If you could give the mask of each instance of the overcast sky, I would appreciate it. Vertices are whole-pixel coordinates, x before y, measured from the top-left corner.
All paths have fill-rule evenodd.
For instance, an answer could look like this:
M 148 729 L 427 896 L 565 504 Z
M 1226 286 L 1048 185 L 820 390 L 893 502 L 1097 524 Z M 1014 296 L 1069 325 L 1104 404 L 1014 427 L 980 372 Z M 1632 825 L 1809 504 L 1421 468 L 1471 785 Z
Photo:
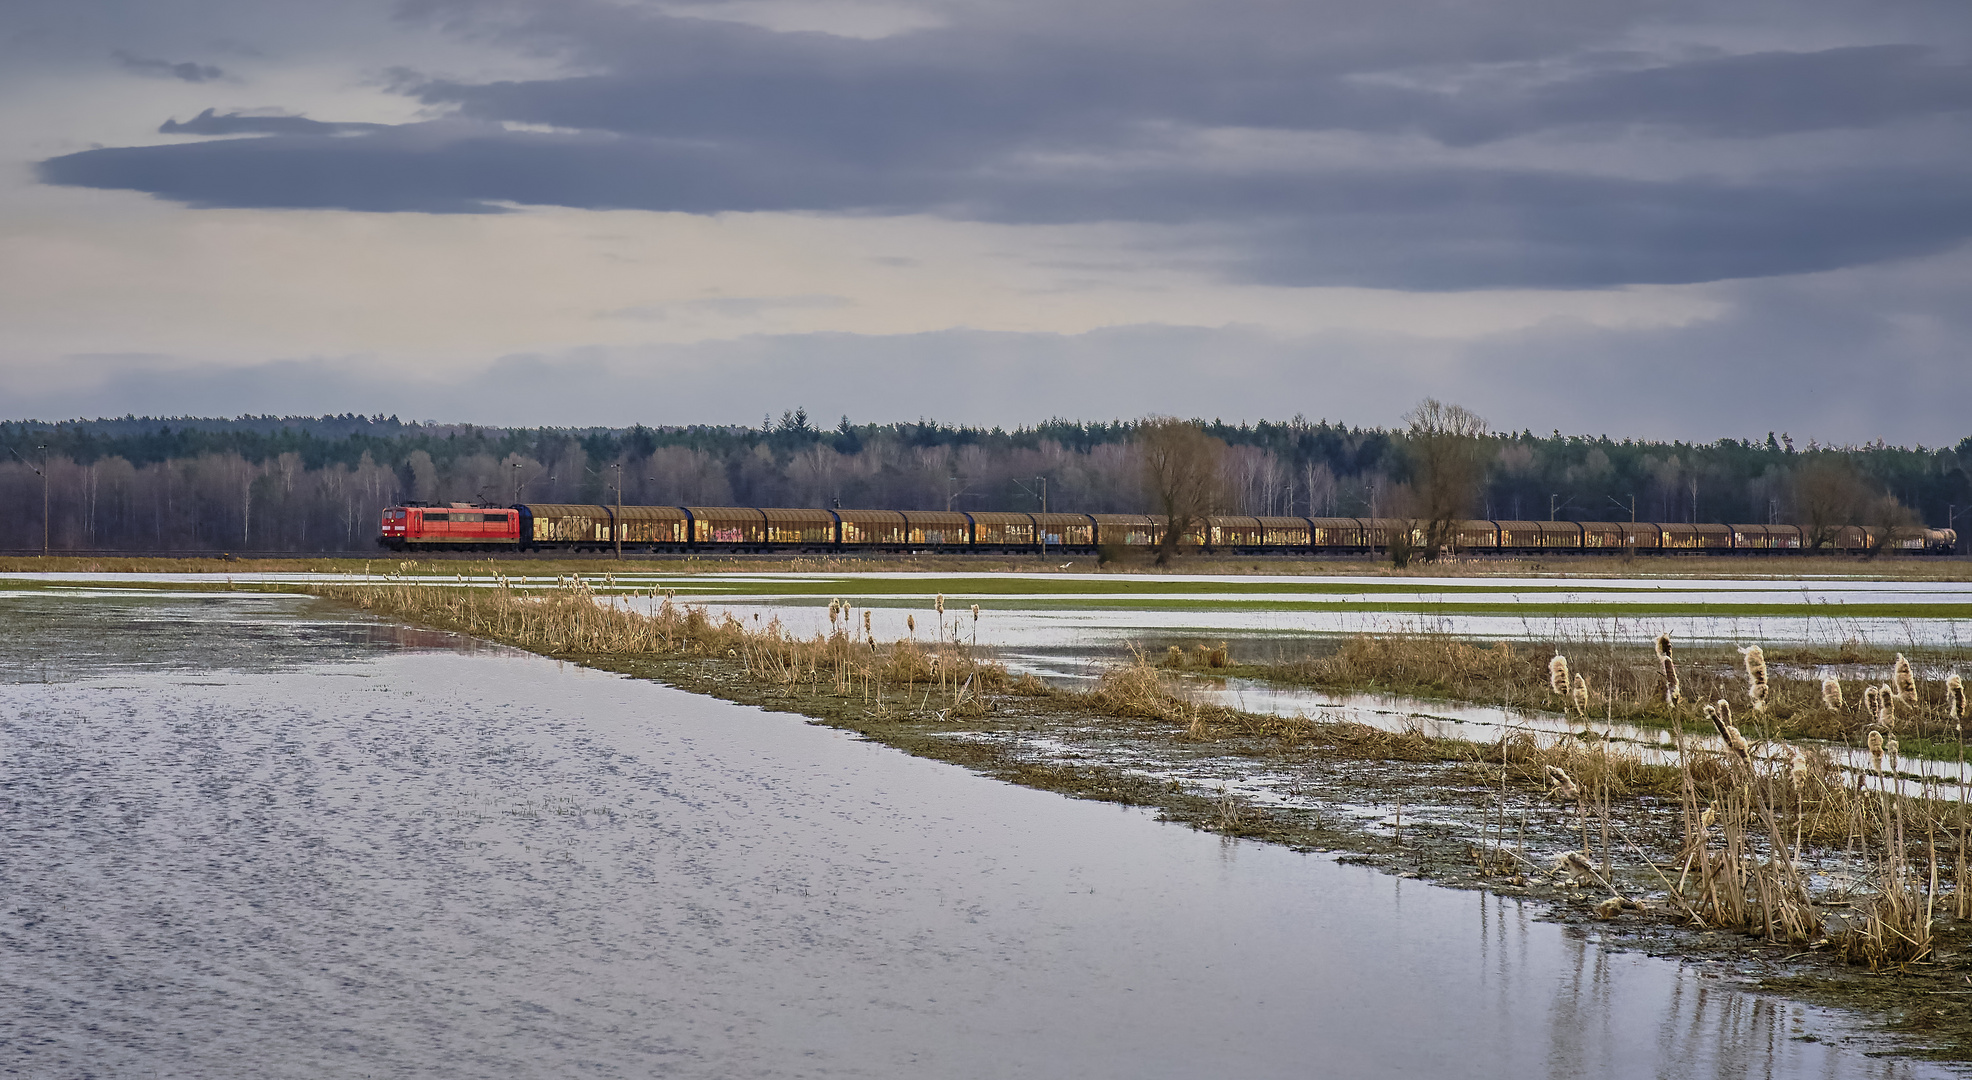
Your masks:
M 0 417 L 351 412 L 508 424 L 744 423 L 800 405 L 816 416 L 1004 424 L 1171 414 L 1389 424 L 1425 395 L 1466 403 L 1503 428 L 1705 440 L 1790 431 L 1797 441 L 1951 443 L 1972 433 L 1972 8 L 1960 0 L 1835 2 L 1040 0 L 539 0 L 11 0 L 0 7 Z

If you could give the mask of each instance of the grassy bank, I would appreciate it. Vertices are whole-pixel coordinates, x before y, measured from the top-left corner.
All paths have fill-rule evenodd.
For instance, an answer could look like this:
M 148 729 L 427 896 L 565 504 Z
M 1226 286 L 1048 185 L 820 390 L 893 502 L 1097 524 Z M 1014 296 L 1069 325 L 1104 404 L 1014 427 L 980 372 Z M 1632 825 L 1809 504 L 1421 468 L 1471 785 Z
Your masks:
M 1614 722 L 1669 730 L 1694 721 L 1696 706 L 1726 700 L 1736 709 L 1749 736 L 1765 740 L 1818 740 L 1863 746 L 1872 728 L 1896 735 L 1905 754 L 1943 760 L 1962 760 L 1966 717 L 1955 708 L 1948 680 L 1969 665 L 1963 650 L 1911 648 L 1901 652 L 1850 640 L 1837 647 L 1796 646 L 1747 653 L 1729 646 L 1673 647 L 1675 701 L 1656 647 L 1613 640 L 1482 644 L 1446 635 L 1361 635 L 1313 644 L 1305 657 L 1277 663 L 1240 663 L 1235 656 L 1213 655 L 1209 647 L 1174 648 L 1159 660 L 1164 667 L 1336 692 L 1382 693 L 1491 706 L 1572 713 L 1583 725 Z M 1908 693 L 1891 693 L 1881 705 L 1871 704 L 1870 692 L 1896 680 L 1900 657 L 1910 671 Z M 1555 657 L 1566 665 L 1565 687 L 1556 683 Z M 1758 663 L 1758 699 L 1751 670 Z

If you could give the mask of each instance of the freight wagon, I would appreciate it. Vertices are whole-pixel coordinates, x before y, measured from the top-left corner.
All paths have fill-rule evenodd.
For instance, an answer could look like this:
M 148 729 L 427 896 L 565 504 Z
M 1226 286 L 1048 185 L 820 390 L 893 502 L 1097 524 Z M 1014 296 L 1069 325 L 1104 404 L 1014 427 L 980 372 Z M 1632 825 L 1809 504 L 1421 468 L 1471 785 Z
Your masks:
M 589 504 L 435 505 L 408 503 L 384 510 L 379 543 L 388 549 L 551 550 L 656 553 L 723 552 L 1094 552 L 1102 548 L 1150 548 L 1162 543 L 1169 522 L 1157 515 L 593 505 Z M 1794 525 L 1511 521 L 1469 520 L 1455 523 L 1450 534 L 1452 552 L 1519 554 L 1558 552 L 1669 554 L 1799 554 L 1808 550 L 1806 531 Z M 1402 519 L 1216 515 L 1192 524 L 1180 543 L 1187 548 L 1227 554 L 1381 554 L 1397 543 L 1424 545 L 1422 524 Z M 1887 549 L 1922 554 L 1949 554 L 1957 547 L 1955 530 L 1921 529 L 1898 534 Z M 1852 526 L 1837 531 L 1823 551 L 1858 554 L 1874 546 L 1881 532 Z

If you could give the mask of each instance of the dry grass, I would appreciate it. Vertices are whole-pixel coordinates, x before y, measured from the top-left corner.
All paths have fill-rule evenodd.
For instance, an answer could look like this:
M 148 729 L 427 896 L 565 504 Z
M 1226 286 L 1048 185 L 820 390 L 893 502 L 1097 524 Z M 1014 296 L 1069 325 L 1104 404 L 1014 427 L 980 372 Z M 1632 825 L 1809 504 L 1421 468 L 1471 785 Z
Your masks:
M 1242 668 L 1241 672 L 1276 681 L 1338 691 L 1382 692 L 1519 708 L 1550 708 L 1591 719 L 1666 728 L 1698 719 L 1690 703 L 1727 700 L 1744 712 L 1749 737 L 1859 742 L 1880 720 L 1864 696 L 1865 680 L 1830 681 L 1813 668 L 1828 666 L 1882 665 L 1886 684 L 1897 654 L 1851 642 L 1834 649 L 1810 647 L 1745 654 L 1726 646 L 1679 650 L 1675 663 L 1667 663 L 1651 645 L 1604 640 L 1523 644 L 1479 644 L 1442 634 L 1385 634 L 1344 638 L 1328 653 L 1285 663 Z M 1892 700 L 1896 729 L 1910 752 L 1923 747 L 1935 756 L 1954 756 L 1963 734 L 1963 718 L 1952 714 L 1957 698 L 1945 679 L 1946 658 L 1934 656 L 1906 681 L 1902 696 Z M 1184 666 L 1194 666 L 1190 653 L 1174 650 Z M 1678 693 L 1666 694 L 1672 678 Z
M 831 633 L 804 638 L 787 633 L 777 621 L 750 627 L 729 614 L 715 619 L 701 606 L 676 604 L 670 596 L 648 596 L 656 608 L 648 615 L 619 604 L 599 601 L 586 579 L 571 575 L 553 590 L 520 592 L 500 578 L 494 588 L 461 589 L 400 583 L 322 586 L 317 594 L 375 612 L 455 630 L 548 655 L 639 655 L 720 658 L 741 663 L 747 675 L 778 686 L 860 697 L 879 710 L 911 704 L 960 716 L 982 712 L 988 692 L 1005 688 L 1010 680 L 1002 666 L 982 660 L 950 630 L 929 643 L 911 639 L 885 644 L 858 634 L 849 620 L 831 620 Z

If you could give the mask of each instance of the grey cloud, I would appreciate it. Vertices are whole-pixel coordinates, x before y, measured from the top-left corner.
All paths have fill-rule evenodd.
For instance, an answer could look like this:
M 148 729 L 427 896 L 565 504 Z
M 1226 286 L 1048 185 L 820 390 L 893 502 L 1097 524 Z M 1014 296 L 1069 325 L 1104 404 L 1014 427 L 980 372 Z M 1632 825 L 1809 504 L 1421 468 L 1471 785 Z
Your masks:
M 220 67 L 189 62 L 172 62 L 160 59 L 139 56 L 123 50 L 115 50 L 112 55 L 124 70 L 153 77 L 168 78 L 194 83 L 217 81 L 228 77 Z
M 167 120 L 157 129 L 161 134 L 174 134 L 218 136 L 248 134 L 343 134 L 382 129 L 385 125 L 368 123 L 332 122 L 318 121 L 299 116 L 240 113 L 217 114 L 215 109 L 207 108 L 189 121 L 181 123 L 172 118 Z
M 1913 306 L 1877 311 L 1851 288 L 1832 303 L 1827 288 L 1766 283 L 1738 288 L 1724 317 L 1681 327 L 1626 329 L 1565 323 L 1459 343 L 1384 334 L 1280 338 L 1237 329 L 1132 326 L 1072 335 L 957 330 L 907 335 L 806 334 L 632 349 L 584 349 L 565 354 L 509 356 L 475 371 L 422 373 L 402 366 L 385 373 L 340 359 L 282 361 L 240 369 L 74 364 L 103 374 L 94 386 L 8 396 L 19 415 L 221 414 L 347 411 L 498 424 L 745 423 L 799 403 L 815 416 L 887 419 L 921 416 L 966 423 L 1016 425 L 1055 415 L 1099 419 L 1166 413 L 1251 420 L 1303 414 L 1361 424 L 1390 424 L 1424 395 L 1465 403 L 1500 427 L 1703 441 L 1789 430 L 1797 440 L 1952 444 L 1972 433 L 1955 397 L 1918 389 L 1961 383 L 1962 360 L 1951 345 L 1972 331 L 1963 316 L 1945 315 L 1955 336 L 1936 342 L 1915 341 L 1906 328 Z
M 1813 52 L 1762 52 L 1672 63 L 1639 65 L 1617 56 L 1613 68 L 1522 87 L 1501 79 L 1464 89 L 1390 103 L 1407 121 L 1452 146 L 1470 146 L 1543 131 L 1576 127 L 1614 129 L 1646 124 L 1703 136 L 1753 138 L 1802 132 L 1868 128 L 1927 116 L 1972 111 L 1972 65 L 1947 61 L 1933 49 L 1911 44 L 1835 47 Z M 1378 116 L 1366 113 L 1363 127 L 1378 127 Z

